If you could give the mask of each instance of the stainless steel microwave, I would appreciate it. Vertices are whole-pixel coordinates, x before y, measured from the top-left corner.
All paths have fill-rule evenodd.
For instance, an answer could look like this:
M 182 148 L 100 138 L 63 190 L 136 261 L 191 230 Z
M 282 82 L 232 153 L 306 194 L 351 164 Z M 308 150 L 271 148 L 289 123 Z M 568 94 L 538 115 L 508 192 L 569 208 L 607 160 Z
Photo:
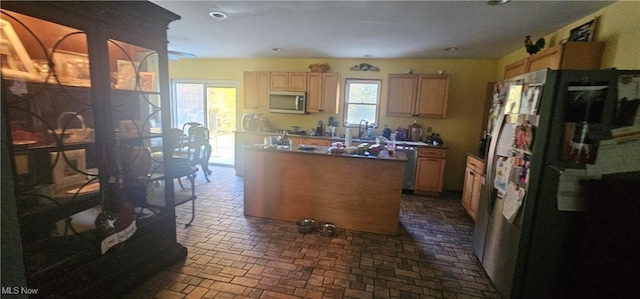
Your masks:
M 306 114 L 306 92 L 297 92 L 275 91 L 269 91 L 269 112 L 280 113 Z

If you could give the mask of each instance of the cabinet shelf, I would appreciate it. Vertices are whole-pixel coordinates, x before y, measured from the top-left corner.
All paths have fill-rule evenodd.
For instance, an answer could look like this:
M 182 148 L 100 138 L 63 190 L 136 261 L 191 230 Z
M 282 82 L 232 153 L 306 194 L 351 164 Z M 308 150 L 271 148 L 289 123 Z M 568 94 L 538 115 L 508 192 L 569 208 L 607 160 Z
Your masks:
M 39 252 L 35 254 L 47 255 L 46 259 L 47 263 L 37 263 L 37 256 L 28 256 L 24 259 L 30 262 L 25 269 L 29 278 L 31 281 L 44 283 L 57 280 L 70 269 L 81 265 L 85 266 L 89 264 L 96 263 L 95 259 L 104 259 L 114 254 L 109 252 L 105 255 L 100 255 L 102 238 L 98 230 L 94 229 L 88 231 L 69 236 L 61 237 L 53 237 L 41 242 L 40 246 L 52 249 L 45 252 Z M 169 221 L 169 216 L 164 214 L 158 214 L 142 219 L 136 219 L 136 232 L 127 242 L 134 242 L 153 231 L 155 225 L 160 225 L 164 222 Z
M 101 201 L 99 195 L 95 192 L 90 194 L 83 194 L 72 197 L 58 198 L 54 198 L 58 203 L 51 202 L 50 204 L 40 205 L 34 204 L 29 207 L 25 207 L 19 215 L 20 222 L 24 227 L 25 225 L 32 226 L 41 223 L 51 223 L 93 207 L 99 205 Z

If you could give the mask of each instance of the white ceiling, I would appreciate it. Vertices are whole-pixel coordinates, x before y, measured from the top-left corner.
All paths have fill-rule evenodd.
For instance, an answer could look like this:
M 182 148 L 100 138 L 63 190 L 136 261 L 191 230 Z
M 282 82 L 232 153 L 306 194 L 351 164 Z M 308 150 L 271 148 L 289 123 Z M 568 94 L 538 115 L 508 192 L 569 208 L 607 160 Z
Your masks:
M 179 15 L 183 18 L 168 25 L 169 50 L 192 53 L 201 58 L 362 58 L 370 54 L 372 58 L 499 58 L 522 47 L 526 34 L 536 39 L 553 32 L 615 2 L 611 1 L 532 1 L 516 0 L 500 6 L 489 6 L 486 1 L 250 1 L 174 1 L 154 0 L 156 4 Z M 212 10 L 226 13 L 229 18 L 221 20 L 211 18 L 208 14 Z M 457 47 L 459 51 L 444 51 L 449 47 Z M 282 52 L 275 52 L 272 48 L 283 48 Z

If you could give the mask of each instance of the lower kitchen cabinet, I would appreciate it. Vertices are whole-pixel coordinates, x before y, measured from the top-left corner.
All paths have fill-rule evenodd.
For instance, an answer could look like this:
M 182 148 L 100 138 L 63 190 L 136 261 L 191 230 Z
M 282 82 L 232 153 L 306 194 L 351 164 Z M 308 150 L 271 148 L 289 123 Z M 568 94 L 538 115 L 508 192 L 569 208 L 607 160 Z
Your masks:
M 441 196 L 444 178 L 444 173 L 446 162 L 446 157 L 447 149 L 445 148 L 422 147 L 418 149 L 418 155 L 416 163 L 416 176 L 414 193 L 433 196 Z
M 464 181 L 464 186 L 462 198 L 462 205 L 471 218 L 475 223 L 482 186 L 483 177 L 482 176 L 484 165 L 483 161 L 473 156 L 467 156 L 467 164 Z

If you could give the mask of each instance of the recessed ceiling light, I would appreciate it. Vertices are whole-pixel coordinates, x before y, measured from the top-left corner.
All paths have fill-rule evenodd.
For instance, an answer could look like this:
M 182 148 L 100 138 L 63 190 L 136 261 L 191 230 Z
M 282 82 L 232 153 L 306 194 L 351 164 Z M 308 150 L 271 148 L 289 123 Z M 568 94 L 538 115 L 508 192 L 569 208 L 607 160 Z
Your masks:
M 445 49 L 447 51 L 456 51 L 459 49 L 456 47 L 450 47 Z
M 274 48 L 271 50 L 278 52 L 280 52 L 284 50 L 281 48 Z
M 228 15 L 222 12 L 214 11 L 209 12 L 209 14 L 210 16 L 216 19 L 225 19 L 229 16 Z
M 497 5 L 502 5 L 507 3 L 511 1 L 509 0 L 489 0 L 488 3 L 490 5 L 496 6 Z

